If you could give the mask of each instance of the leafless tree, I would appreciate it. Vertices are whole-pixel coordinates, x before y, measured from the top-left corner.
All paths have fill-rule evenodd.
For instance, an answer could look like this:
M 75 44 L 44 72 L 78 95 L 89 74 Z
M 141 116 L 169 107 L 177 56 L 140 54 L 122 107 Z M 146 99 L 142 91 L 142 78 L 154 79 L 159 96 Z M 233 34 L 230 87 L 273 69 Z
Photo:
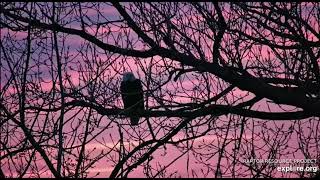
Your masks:
M 1 40 L 0 89 L 0 177 L 130 177 L 134 176 L 155 177 L 312 177 L 317 175 L 314 171 L 290 172 L 277 171 L 277 167 L 287 165 L 262 162 L 245 162 L 249 159 L 314 159 L 311 163 L 294 165 L 320 168 L 320 47 L 320 3 L 280 2 L 188 3 L 178 2 L 137 3 L 21 2 L 17 3 L 1 2 L 0 11 Z M 142 118 L 138 127 L 131 127 L 122 103 L 119 89 L 122 73 L 132 71 L 143 82 L 146 110 L 139 114 Z

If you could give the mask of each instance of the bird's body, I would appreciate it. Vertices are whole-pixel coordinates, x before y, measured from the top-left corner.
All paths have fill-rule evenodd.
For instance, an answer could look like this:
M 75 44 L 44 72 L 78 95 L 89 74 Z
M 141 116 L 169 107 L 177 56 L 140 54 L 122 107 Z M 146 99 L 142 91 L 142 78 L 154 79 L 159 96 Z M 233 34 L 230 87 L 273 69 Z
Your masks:
M 133 74 L 131 73 L 125 73 L 123 77 L 120 88 L 125 111 L 129 114 L 131 125 L 138 125 L 139 120 L 139 116 L 135 113 L 144 110 L 144 104 L 143 93 L 142 84 L 140 80 L 135 78 Z

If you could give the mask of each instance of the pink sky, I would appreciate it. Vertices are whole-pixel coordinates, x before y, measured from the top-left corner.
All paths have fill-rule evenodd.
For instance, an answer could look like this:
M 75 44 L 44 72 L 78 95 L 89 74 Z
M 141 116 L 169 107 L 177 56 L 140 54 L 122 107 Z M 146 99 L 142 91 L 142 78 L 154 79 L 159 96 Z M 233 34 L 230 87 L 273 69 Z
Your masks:
M 69 53 L 70 57 L 61 59 L 64 62 L 69 61 L 63 72 L 64 75 L 69 75 L 72 83 L 78 88 L 85 86 L 87 78 L 93 79 L 92 72 L 98 68 L 103 68 L 106 70 L 96 79 L 103 86 L 96 92 L 98 102 L 103 102 L 114 98 L 114 101 L 103 104 L 107 107 L 117 106 L 122 108 L 122 104 L 120 96 L 116 98 L 111 96 L 113 90 L 107 89 L 111 86 L 119 87 L 122 73 L 130 70 L 145 83 L 148 79 L 142 71 L 152 67 L 151 71 L 160 75 L 151 78 L 160 81 L 164 81 L 168 76 L 168 72 L 160 73 L 164 66 L 171 63 L 171 60 L 164 60 L 159 57 L 144 59 L 139 59 L 108 54 L 98 48 L 96 49 L 83 47 L 87 42 L 83 41 L 82 38 L 72 35 L 68 35 L 65 47 L 70 47 L 69 51 L 61 47 L 60 50 L 62 55 Z M 203 83 L 206 79 L 197 74 L 188 73 L 180 77 L 181 83 L 171 80 L 169 83 L 162 87 L 162 91 L 169 91 L 175 93 L 174 102 L 192 102 L 191 98 L 186 98 L 183 96 L 190 96 L 194 87 L 198 88 L 197 94 L 205 91 L 205 87 Z M 318 125 L 311 126 L 315 129 L 307 129 L 309 120 L 302 120 L 298 122 L 292 121 L 268 121 L 255 119 L 248 122 L 248 128 L 253 122 L 259 124 L 265 122 L 266 127 L 270 129 L 268 132 L 274 135 L 276 132 L 276 127 L 283 125 L 283 129 L 288 129 L 293 123 L 296 129 L 302 126 L 304 136 L 310 134 L 315 138 Z M 107 150 L 106 146 L 113 146 L 110 136 L 115 139 L 119 138 L 117 127 L 114 122 L 114 126 L 107 129 L 86 146 L 87 151 L 95 149 L 92 156 L 96 156 L 103 150 Z M 40 57 L 39 61 L 43 60 L 43 66 L 37 67 L 32 67 L 29 71 L 36 71 L 40 68 L 42 80 L 37 81 L 41 88 L 34 90 L 37 92 L 41 91 L 48 92 L 54 87 L 60 89 L 56 74 L 54 75 L 57 83 L 52 83 L 51 69 L 45 66 L 45 59 L 50 57 L 44 55 Z M 166 156 L 160 156 L 163 152 L 162 148 L 158 150 L 153 154 L 154 158 L 153 164 L 156 168 L 158 161 L 163 167 L 181 154 L 176 147 L 169 145 Z M 90 176 L 100 171 L 99 177 L 106 177 L 111 174 L 112 169 L 110 161 L 106 158 L 102 158 L 93 169 L 88 170 Z M 200 39 L 200 46 L 204 49 L 206 58 L 211 60 L 213 42 L 206 39 L 195 32 L 187 31 L 192 39 Z M 78 113 L 76 110 L 71 110 L 65 115 L 65 119 L 71 118 L 77 113 L 74 119 L 66 123 L 63 130 L 69 131 L 79 123 L 82 117 L 86 116 L 88 112 L 84 110 Z M 249 94 L 236 88 L 232 93 L 227 95 L 226 99 L 217 101 L 222 104 L 240 102 L 235 98 L 243 98 L 246 100 L 252 98 L 252 94 Z M 118 119 L 103 117 L 99 125 L 92 135 L 98 132 L 112 120 L 123 124 L 122 128 L 132 133 L 133 129 L 128 124 L 128 120 Z M 211 131 L 210 134 L 195 140 L 195 146 L 205 142 L 211 145 L 217 145 L 219 137 L 222 133 L 218 131 Z M 183 177 L 188 177 L 186 165 L 186 154 L 168 169 L 169 172 L 177 171 Z M 284 112 L 276 104 L 269 103 L 264 99 L 253 107 L 254 110 L 267 111 L 270 109 L 277 112 Z M 257 145 L 262 147 L 262 150 L 267 150 L 273 146 L 263 146 L 270 142 L 261 139 L 262 135 L 252 136 L 247 129 L 245 141 L 253 139 Z M 109 28 L 99 28 L 98 34 L 107 33 L 110 29 L 115 36 L 121 33 L 130 32 L 129 38 L 133 38 L 137 35 L 131 30 L 123 30 L 119 32 L 116 26 L 110 24 Z M 255 58 L 258 46 L 253 46 L 251 50 L 244 53 L 243 65 L 247 62 L 252 65 L 255 65 Z M 117 19 L 118 15 L 113 7 L 105 5 L 101 13 L 111 20 Z M 15 39 L 20 40 L 25 39 L 27 34 L 24 32 L 15 33 L 11 32 L 6 29 L 1 29 L 1 41 L 8 33 L 16 35 Z M 172 128 L 178 124 L 177 119 L 170 118 L 163 121 L 160 119 L 150 118 L 154 124 L 171 123 Z M 117 44 L 118 42 L 121 47 L 126 47 L 121 42 L 128 38 L 120 39 L 120 44 L 114 37 L 108 36 L 101 39 L 104 43 Z M 260 52 L 264 61 L 276 58 L 274 54 L 268 55 L 269 48 L 264 46 Z M 65 140 L 65 146 L 72 146 L 80 143 L 81 139 L 69 136 Z M 193 166 L 195 171 L 200 172 L 202 165 L 196 164 L 196 158 L 190 153 L 190 166 Z M 144 175 L 141 166 L 132 172 L 128 177 L 141 177 Z M 214 125 L 219 126 L 226 125 L 230 117 L 221 116 Z M 13 84 L 11 84 L 3 95 L 8 97 L 17 93 Z M 222 44 L 223 47 L 234 46 L 230 35 L 224 35 L 225 40 Z M 221 87 L 211 86 L 210 98 L 222 91 Z M 292 153 L 290 148 L 285 149 L 292 154 L 288 158 L 300 158 L 304 157 L 302 152 Z M 189 16 L 185 15 L 183 21 L 199 19 L 204 20 L 195 16 Z M 231 139 L 239 136 L 239 130 L 233 130 L 234 135 L 230 135 L 226 138 Z M 140 41 L 133 45 L 135 49 L 145 49 Z M 43 103 L 43 99 L 32 100 L 30 95 L 30 103 L 39 104 Z M 287 143 L 294 147 L 299 146 L 299 141 L 293 140 Z M 97 12 L 90 10 L 86 14 L 91 17 L 96 17 Z M 128 140 L 126 146 L 128 148 L 139 142 Z M 150 134 L 137 133 L 137 138 L 140 134 L 146 140 L 150 138 Z M 170 99 L 168 95 L 163 92 L 157 91 L 154 93 L 163 94 L 163 99 Z M 149 106 L 158 105 L 151 96 L 149 102 Z M 176 140 L 182 138 L 185 134 L 182 132 L 173 137 Z M 93 35 L 95 32 L 95 25 L 86 31 Z M 225 148 L 230 154 L 232 151 L 233 143 Z M 76 72 L 80 67 L 84 70 L 90 70 L 92 71 L 82 73 Z M 138 128 L 147 128 L 147 124 L 145 120 Z M 217 161 L 215 156 L 207 161 L 213 164 Z M 0 88 L 2 89 L 7 79 L 2 78 Z M 70 26 L 76 29 L 80 29 L 79 24 L 75 23 Z M 218 80 L 214 75 L 209 76 L 213 83 Z M 72 88 L 69 82 L 64 81 L 65 88 Z M 7 166 L 3 166 L 3 170 L 6 174 L 10 171 Z M 40 123 L 34 129 L 40 129 L 45 125 Z M 59 112 L 51 114 L 58 120 Z M 49 122 L 49 132 L 53 129 L 52 122 Z M 154 132 L 158 131 L 161 127 L 154 126 Z M 88 95 L 87 88 L 82 91 L 84 95 Z M 309 35 L 308 40 L 316 38 L 314 35 Z M 319 158 L 319 154 L 311 153 L 315 158 Z M 173 62 L 172 67 L 178 67 L 178 63 Z M 247 34 L 253 33 L 253 29 L 248 29 Z M 286 110 L 293 110 L 292 107 L 285 106 Z M 204 130 L 206 126 L 200 126 L 199 131 Z M 101 143 L 104 137 L 106 141 L 103 147 Z M 29 87 L 32 96 L 34 87 Z M 125 133 L 125 139 L 130 139 L 129 135 Z M 82 124 L 79 133 L 84 129 L 84 124 Z M 176 19 L 172 19 L 173 23 L 179 23 Z M 56 142 L 50 140 L 49 144 L 55 144 Z M 163 133 L 159 132 L 158 137 L 162 137 Z M 1 72 L 3 78 L 7 72 Z M 210 177 L 214 177 L 214 172 L 211 172 Z M 257 132 L 261 131 L 262 126 L 258 128 Z M 124 58 L 126 58 L 126 63 L 122 64 Z M 183 88 L 189 90 L 184 93 Z M 13 146 L 17 142 L 10 142 Z M 260 156 L 266 158 L 265 153 Z M 222 52 L 222 57 L 227 58 Z M 44 114 L 38 118 L 44 118 Z M 34 59 L 38 58 L 35 53 Z M 227 164 L 226 159 L 222 162 Z M 239 123 L 241 120 L 234 120 Z M 29 117 L 33 117 L 30 112 Z M 44 162 L 39 161 L 39 165 Z M 80 56 L 79 53 L 85 53 Z M 280 159 L 286 156 L 282 155 Z M 240 44 L 240 48 L 244 43 Z M 153 84 L 153 88 L 157 86 Z M 13 173 L 13 177 L 17 176 Z

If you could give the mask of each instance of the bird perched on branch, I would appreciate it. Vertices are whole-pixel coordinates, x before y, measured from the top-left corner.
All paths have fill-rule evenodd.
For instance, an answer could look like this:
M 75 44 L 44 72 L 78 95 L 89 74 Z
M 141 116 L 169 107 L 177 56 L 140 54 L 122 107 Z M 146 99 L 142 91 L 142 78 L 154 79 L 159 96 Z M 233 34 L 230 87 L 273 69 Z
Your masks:
M 140 80 L 135 78 L 134 74 L 131 72 L 125 72 L 123 76 L 123 80 L 121 83 L 120 89 L 125 111 L 128 115 L 130 119 L 132 127 L 133 126 L 138 125 L 139 119 L 140 119 L 136 112 L 144 111 L 144 104 L 143 93 L 142 84 Z

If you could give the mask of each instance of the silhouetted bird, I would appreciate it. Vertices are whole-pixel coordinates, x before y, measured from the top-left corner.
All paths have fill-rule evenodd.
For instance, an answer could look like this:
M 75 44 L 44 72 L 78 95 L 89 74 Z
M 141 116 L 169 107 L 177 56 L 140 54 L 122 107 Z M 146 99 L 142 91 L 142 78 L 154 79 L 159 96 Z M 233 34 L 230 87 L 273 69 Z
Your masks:
M 138 112 L 144 110 L 144 105 L 143 92 L 142 85 L 140 80 L 135 78 L 132 72 L 125 72 L 123 76 L 123 80 L 120 87 L 122 98 L 124 105 L 125 110 L 129 115 L 131 123 L 132 126 L 138 125 L 139 119 L 139 117 L 136 112 Z

